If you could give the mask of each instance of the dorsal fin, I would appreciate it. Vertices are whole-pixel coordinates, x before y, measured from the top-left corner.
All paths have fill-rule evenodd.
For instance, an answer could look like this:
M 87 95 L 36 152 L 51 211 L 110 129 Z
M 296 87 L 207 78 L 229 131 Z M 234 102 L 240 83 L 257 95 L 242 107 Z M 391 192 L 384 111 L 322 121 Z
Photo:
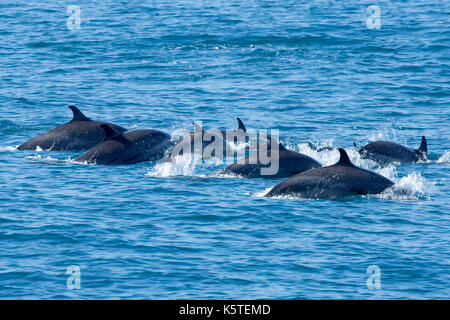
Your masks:
M 274 139 L 270 136 L 268 137 L 267 138 L 269 142 L 269 144 L 268 148 L 271 149 L 272 149 L 272 146 L 276 146 L 277 144 L 279 147 L 280 152 L 282 150 L 287 150 L 281 143 Z
M 196 123 L 194 122 L 193 121 L 194 131 L 195 132 L 203 132 L 202 127 Z
M 118 131 L 114 129 L 114 128 L 107 124 L 101 124 L 100 126 L 105 132 L 105 140 L 109 140 L 114 138 L 121 134 L 122 133 Z
M 309 148 L 313 150 L 317 150 L 317 146 L 315 146 L 312 142 L 308 142 L 308 144 Z
M 237 119 L 238 123 L 238 129 L 242 129 L 245 133 L 246 131 L 246 129 L 244 124 L 242 120 L 238 117 Z
M 343 148 L 339 148 L 340 158 L 336 165 L 349 166 L 354 166 L 350 160 L 347 153 L 346 152 Z
M 73 113 L 73 117 L 72 121 L 92 121 L 84 115 L 78 108 L 72 105 L 68 107 L 72 110 Z
M 101 124 L 100 126 L 105 132 L 105 136 L 104 141 L 113 140 L 118 141 L 122 143 L 126 146 L 130 146 L 131 145 L 130 141 L 126 139 L 122 132 L 119 131 L 107 124 Z
M 427 141 L 425 137 L 426 136 L 422 136 L 421 144 L 418 150 L 425 154 L 427 154 Z
M 284 145 L 279 142 L 278 145 L 279 145 L 279 149 L 280 151 L 283 150 L 287 150 L 284 146 Z

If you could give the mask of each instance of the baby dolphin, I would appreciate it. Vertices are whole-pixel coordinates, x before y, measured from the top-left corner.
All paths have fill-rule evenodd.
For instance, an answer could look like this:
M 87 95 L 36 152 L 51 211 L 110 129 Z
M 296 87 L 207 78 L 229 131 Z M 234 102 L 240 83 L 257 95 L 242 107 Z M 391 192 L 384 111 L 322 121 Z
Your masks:
M 138 130 L 128 131 L 124 133 L 117 131 L 112 127 L 104 123 L 100 127 L 105 131 L 105 138 L 103 142 L 95 146 L 86 153 L 74 161 L 91 164 L 104 165 L 115 165 L 134 164 L 142 162 L 155 160 L 163 156 L 165 151 L 170 145 L 170 136 L 160 131 L 151 129 L 143 130 Z
M 269 146 L 269 154 L 273 146 L 279 148 L 278 157 L 278 171 L 273 174 L 265 174 L 260 170 L 263 168 L 268 167 L 272 164 L 263 164 L 261 160 L 261 156 L 264 156 L 261 151 L 253 154 L 241 160 L 237 163 L 232 164 L 222 171 L 222 174 L 231 174 L 249 178 L 283 178 L 290 177 L 294 175 L 314 168 L 318 168 L 322 166 L 319 162 L 308 156 L 303 154 L 286 149 L 282 144 L 277 142 L 271 138 Z M 276 162 L 276 159 L 271 160 Z
M 338 198 L 357 195 L 377 194 L 390 187 L 395 184 L 388 179 L 378 174 L 358 167 L 352 164 L 345 150 L 339 147 L 340 159 L 336 164 L 329 166 L 313 169 L 296 175 L 276 185 L 265 197 L 271 197 L 284 195 L 315 199 L 330 198 Z
M 53 151 L 75 151 L 88 150 L 104 140 L 105 136 L 104 131 L 101 127 L 102 124 L 107 124 L 119 132 L 125 132 L 126 129 L 117 125 L 105 122 L 93 121 L 86 117 L 79 109 L 74 106 L 69 106 L 73 113 L 73 119 L 69 122 L 45 133 L 26 142 L 18 147 L 19 150 L 36 150 L 38 147 L 44 150 Z
M 362 158 L 372 160 L 381 163 L 399 162 L 400 163 L 415 163 L 420 161 L 424 161 L 428 160 L 427 149 L 427 143 L 426 139 L 423 135 L 419 149 L 412 149 L 402 145 L 391 142 L 385 141 L 378 141 L 370 143 L 359 150 Z

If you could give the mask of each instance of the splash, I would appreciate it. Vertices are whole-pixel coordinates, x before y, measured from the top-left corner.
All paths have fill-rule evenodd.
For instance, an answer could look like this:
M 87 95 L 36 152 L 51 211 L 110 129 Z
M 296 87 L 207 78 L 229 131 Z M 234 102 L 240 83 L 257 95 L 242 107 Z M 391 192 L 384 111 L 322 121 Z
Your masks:
M 157 163 L 150 172 L 147 173 L 146 176 L 159 177 L 186 176 L 195 176 L 196 167 L 201 163 L 201 159 L 194 157 L 190 154 L 183 154 L 185 155 L 176 156 L 173 162 L 167 162 Z
M 440 163 L 450 163 L 450 151 L 445 151 L 445 153 L 435 162 Z
M 373 131 L 367 138 L 368 141 L 397 141 L 399 137 L 398 138 L 397 132 L 394 128 L 390 127 L 387 127 L 380 129 L 377 131 Z
M 18 150 L 17 147 L 8 146 L 6 147 L 0 147 L 0 152 L 9 151 L 16 151 Z
M 62 162 L 62 160 L 58 159 L 48 156 L 45 157 L 40 155 L 35 155 L 31 156 L 27 156 L 26 159 L 34 160 L 37 161 L 54 162 Z
M 301 153 L 306 155 L 316 160 L 325 166 L 331 165 L 335 163 L 339 158 L 339 152 L 336 150 L 330 150 L 316 151 L 322 148 L 333 148 L 333 140 L 329 139 L 320 142 L 314 143 L 316 149 L 311 149 L 311 144 L 307 143 L 302 143 L 293 146 L 287 145 L 287 148 Z
M 395 164 L 391 164 L 383 166 L 374 161 L 367 159 L 363 159 L 359 153 L 355 148 L 350 148 L 346 150 L 352 162 L 357 166 L 377 173 L 391 180 L 395 185 L 374 197 L 381 199 L 398 200 L 410 200 L 429 199 L 431 194 L 437 191 L 436 183 L 429 181 L 419 173 L 413 172 L 403 177 L 399 178 Z M 310 144 L 304 143 L 299 144 L 293 147 L 288 145 L 289 149 L 300 152 L 311 157 L 320 162 L 324 166 L 334 165 L 339 159 L 339 153 L 331 140 L 326 140 L 316 144 L 317 148 L 330 147 L 334 149 L 330 150 L 324 150 L 319 152 L 312 148 Z M 437 162 L 450 162 L 450 152 L 446 151 Z M 263 197 L 269 192 L 271 188 L 252 194 L 256 197 Z M 280 196 L 274 198 L 287 199 L 299 199 L 298 197 L 290 196 Z M 372 197 L 375 195 L 370 195 L 366 197 Z
M 340 155 L 337 147 L 333 145 L 332 140 L 325 140 L 324 142 L 320 142 L 316 144 L 317 150 L 311 148 L 310 144 L 304 143 L 299 144 L 291 150 L 296 151 L 309 156 L 321 163 L 324 166 L 329 166 L 334 164 L 338 162 Z M 363 159 L 357 150 L 353 148 L 346 148 L 345 150 L 349 156 L 352 163 L 359 167 L 366 169 L 378 171 L 380 169 L 380 165 L 376 162 L 368 159 Z M 325 147 L 333 149 L 331 150 L 316 151 Z
M 22 127 L 19 125 L 11 121 L 7 120 L 0 120 L 0 133 L 7 135 L 8 135 L 11 133 L 19 132 L 20 131 Z
M 60 160 L 66 163 L 81 165 L 90 166 L 95 166 L 97 165 L 96 162 L 90 163 L 87 161 L 82 161 L 84 162 L 78 161 L 75 160 L 77 159 L 73 159 L 69 157 L 68 159 L 62 160 Z
M 438 191 L 438 189 L 435 182 L 431 182 L 429 181 L 419 173 L 413 172 L 404 177 L 397 179 L 393 179 L 395 183 L 392 187 L 375 196 L 380 199 L 399 200 L 414 200 L 425 199 L 429 200 L 432 193 Z
M 264 198 L 268 192 L 273 188 L 271 187 L 269 187 L 265 189 L 252 194 L 253 197 L 262 198 Z
M 244 179 L 245 177 L 241 175 L 236 174 L 231 172 L 216 172 L 218 173 L 213 173 L 213 177 L 214 176 L 222 178 L 226 178 L 233 179 L 237 178 L 240 179 Z
M 41 162 L 56 163 L 60 163 L 79 164 L 86 164 L 87 166 L 87 163 L 83 163 L 75 161 L 75 159 L 73 159 L 70 157 L 69 157 L 65 159 L 60 159 L 54 158 L 50 156 L 43 156 L 39 154 L 38 155 L 28 156 L 24 158 L 28 159 Z
M 145 176 L 160 177 L 187 176 L 204 177 L 210 176 L 207 174 L 198 172 L 207 168 L 216 168 L 225 164 L 230 158 L 221 159 L 214 157 L 203 160 L 199 155 L 183 154 L 175 157 L 173 162 L 161 162 L 156 164 Z M 237 143 L 227 142 L 229 148 L 239 154 L 244 152 L 249 143 L 239 142 Z M 223 176 L 213 172 L 212 176 L 218 176 L 222 177 Z

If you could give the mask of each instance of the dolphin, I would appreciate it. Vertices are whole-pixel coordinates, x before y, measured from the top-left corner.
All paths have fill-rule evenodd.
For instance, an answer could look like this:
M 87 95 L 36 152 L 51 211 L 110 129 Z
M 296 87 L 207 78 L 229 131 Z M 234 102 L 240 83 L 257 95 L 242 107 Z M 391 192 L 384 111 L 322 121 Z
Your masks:
M 266 197 L 271 197 L 285 195 L 316 199 L 329 198 L 339 198 L 349 196 L 373 194 L 377 194 L 392 186 L 394 183 L 388 179 L 376 173 L 355 166 L 350 160 L 345 150 L 339 147 L 340 159 L 335 165 L 312 169 L 294 176 L 278 184 L 266 194 Z
M 420 161 L 424 161 L 428 160 L 427 147 L 427 140 L 423 135 L 419 149 L 413 149 L 396 143 L 385 141 L 378 141 L 370 143 L 360 149 L 359 152 L 362 158 L 372 160 L 381 163 L 399 162 L 400 163 L 415 163 Z
M 174 145 L 168 157 L 161 160 L 158 163 L 170 162 L 175 163 L 175 157 L 181 155 L 185 152 L 198 155 L 205 160 L 210 156 L 205 154 L 205 150 L 214 143 L 220 143 L 222 148 L 224 156 L 230 148 L 229 142 L 233 144 L 234 140 L 240 141 L 244 141 L 246 130 L 244 123 L 240 118 L 237 118 L 238 124 L 238 128 L 234 130 L 219 130 L 211 129 L 206 131 L 194 121 L 194 132 L 186 132 L 186 136 Z M 216 150 L 212 150 L 212 156 L 219 156 L 215 154 Z M 233 137 L 233 141 L 229 140 Z M 196 141 L 201 143 L 195 143 Z
M 104 131 L 105 138 L 103 142 L 95 146 L 86 153 L 74 161 L 85 163 L 101 165 L 115 165 L 134 164 L 142 162 L 155 160 L 163 156 L 165 151 L 170 147 L 170 136 L 163 132 L 151 129 L 122 132 L 116 130 L 108 124 L 103 124 L 100 126 Z
M 238 124 L 238 128 L 234 130 L 225 130 L 221 130 L 222 136 L 225 137 L 225 140 L 228 140 L 227 135 L 227 133 L 231 133 L 232 135 L 234 134 L 238 140 L 241 140 L 247 131 L 245 126 L 242 120 L 238 117 L 237 118 Z
M 249 178 L 283 178 L 290 177 L 294 175 L 314 168 L 318 168 L 322 166 L 319 162 L 308 156 L 303 154 L 286 149 L 282 144 L 277 142 L 272 138 L 269 145 L 269 150 L 264 153 L 270 156 L 271 152 L 272 146 L 277 146 L 279 150 L 278 157 L 278 170 L 276 174 L 268 175 L 263 175 L 260 168 L 269 167 L 271 164 L 263 164 L 260 160 L 263 155 L 261 151 L 253 154 L 241 160 L 237 163 L 232 164 L 222 171 L 222 174 L 231 174 Z
M 104 140 L 105 136 L 104 131 L 100 126 L 103 124 L 107 124 L 119 132 L 124 132 L 127 130 L 120 126 L 111 123 L 89 120 L 76 106 L 69 106 L 73 113 L 73 119 L 69 122 L 63 125 L 49 131 L 24 143 L 17 148 L 20 150 L 36 150 L 38 147 L 44 150 L 53 151 L 77 151 L 88 150 Z

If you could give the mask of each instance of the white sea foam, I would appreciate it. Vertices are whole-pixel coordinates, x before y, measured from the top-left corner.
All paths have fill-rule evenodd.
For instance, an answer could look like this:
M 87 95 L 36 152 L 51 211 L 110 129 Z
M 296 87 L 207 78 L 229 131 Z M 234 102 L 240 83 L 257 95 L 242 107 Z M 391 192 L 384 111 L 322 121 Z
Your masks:
M 158 163 L 153 167 L 151 171 L 146 174 L 148 176 L 156 177 L 160 177 L 185 176 L 193 176 L 195 173 L 196 166 L 200 164 L 201 160 L 202 159 L 198 159 L 190 154 L 187 154 L 178 156 L 174 157 L 174 162 L 168 162 Z
M 338 149 L 333 145 L 331 140 L 327 140 L 324 142 L 317 144 L 317 149 L 327 147 L 334 148 L 331 150 L 324 150 L 320 152 L 310 148 L 309 144 L 304 143 L 297 145 L 297 148 L 289 148 L 293 150 L 309 156 L 321 163 L 324 166 L 329 166 L 335 164 L 339 160 L 340 156 Z M 363 168 L 372 170 L 381 166 L 374 161 L 367 159 L 362 159 L 360 154 L 353 148 L 345 148 L 348 155 L 353 164 Z
M 445 151 L 445 153 L 435 162 L 440 163 L 450 163 L 450 151 Z
M 415 200 L 423 198 L 429 199 L 431 194 L 437 191 L 438 189 L 435 182 L 431 182 L 429 181 L 419 173 L 414 172 L 400 178 L 393 179 L 394 184 L 392 187 L 377 195 L 376 196 L 381 199 L 402 200 Z
M 257 192 L 252 194 L 252 196 L 260 198 L 262 198 L 273 188 L 271 187 L 265 189 L 261 191 L 259 191 Z
M 245 177 L 243 176 L 228 172 L 224 173 L 221 172 L 213 174 L 213 176 L 216 176 L 221 178 L 225 178 L 236 179 L 236 178 L 240 179 L 244 179 Z
M 16 151 L 18 150 L 17 147 L 7 146 L 5 147 L 0 147 L 0 152 L 7 151 Z
M 398 136 L 397 132 L 394 128 L 390 127 L 386 127 L 372 132 L 367 138 L 367 140 L 372 141 L 397 141 L 399 137 Z
M 88 163 L 87 161 L 79 162 L 81 161 L 76 161 L 76 159 L 72 159 L 70 156 L 69 158 L 62 160 L 63 162 L 72 164 L 85 165 L 96 165 L 96 163 Z
M 65 159 L 60 159 L 49 156 L 43 156 L 39 154 L 35 155 L 24 157 L 27 159 L 28 159 L 41 162 L 60 163 L 80 164 L 84 164 L 80 162 L 76 162 L 75 159 L 70 158 L 72 157 L 69 157 Z M 88 163 L 83 163 L 86 164 Z

